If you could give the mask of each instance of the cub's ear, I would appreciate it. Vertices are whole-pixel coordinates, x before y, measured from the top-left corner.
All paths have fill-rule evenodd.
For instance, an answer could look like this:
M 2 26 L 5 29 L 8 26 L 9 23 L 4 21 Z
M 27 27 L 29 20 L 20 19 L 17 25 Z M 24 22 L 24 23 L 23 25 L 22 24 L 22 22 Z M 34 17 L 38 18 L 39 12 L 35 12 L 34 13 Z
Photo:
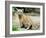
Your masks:
M 18 8 L 15 9 L 18 10 Z

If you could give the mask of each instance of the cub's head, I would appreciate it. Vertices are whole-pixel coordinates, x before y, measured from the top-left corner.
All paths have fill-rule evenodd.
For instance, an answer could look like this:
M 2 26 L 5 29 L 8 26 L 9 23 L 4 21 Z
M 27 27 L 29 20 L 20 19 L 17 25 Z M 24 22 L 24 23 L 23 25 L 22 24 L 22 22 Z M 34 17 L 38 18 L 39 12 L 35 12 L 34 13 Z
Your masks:
M 19 18 L 20 20 L 23 14 L 23 9 L 18 9 L 16 8 L 17 11 L 15 12 L 18 14 Z
M 23 14 L 23 9 L 18 9 L 16 8 L 17 11 L 15 12 L 18 14 Z

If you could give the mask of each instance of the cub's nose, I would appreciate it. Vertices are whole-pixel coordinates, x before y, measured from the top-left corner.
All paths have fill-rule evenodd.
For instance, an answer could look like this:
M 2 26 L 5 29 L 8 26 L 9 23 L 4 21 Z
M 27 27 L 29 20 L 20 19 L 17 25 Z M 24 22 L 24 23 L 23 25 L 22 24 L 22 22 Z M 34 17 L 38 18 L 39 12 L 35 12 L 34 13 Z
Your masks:
M 18 15 L 21 20 L 22 15 L 20 14 Z

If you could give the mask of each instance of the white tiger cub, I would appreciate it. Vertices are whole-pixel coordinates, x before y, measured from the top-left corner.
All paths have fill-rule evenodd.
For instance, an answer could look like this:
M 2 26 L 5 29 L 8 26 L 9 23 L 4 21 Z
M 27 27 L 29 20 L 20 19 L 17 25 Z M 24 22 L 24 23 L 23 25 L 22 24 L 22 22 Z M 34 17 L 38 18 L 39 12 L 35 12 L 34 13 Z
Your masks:
M 34 29 L 34 24 L 30 17 L 27 16 L 23 14 L 23 9 L 17 9 L 17 12 L 16 12 L 18 16 L 20 22 L 20 26 L 21 28 L 30 29 Z
M 31 18 L 23 14 L 23 9 L 17 9 L 16 7 L 17 11 L 16 14 L 17 12 L 18 16 L 20 23 L 21 28 L 32 29 L 33 22 L 31 21 L 33 20 L 29 19 Z

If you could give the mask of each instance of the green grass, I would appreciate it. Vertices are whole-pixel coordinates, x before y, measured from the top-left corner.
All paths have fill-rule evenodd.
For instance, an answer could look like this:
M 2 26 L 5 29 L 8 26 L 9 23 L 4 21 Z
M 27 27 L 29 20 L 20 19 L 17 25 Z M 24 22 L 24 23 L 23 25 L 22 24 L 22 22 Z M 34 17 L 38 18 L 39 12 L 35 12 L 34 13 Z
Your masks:
M 19 31 L 18 27 L 17 27 L 14 25 L 13 24 L 12 31 Z
M 13 23 L 12 27 L 12 31 L 20 31 L 20 28 L 17 24 Z

